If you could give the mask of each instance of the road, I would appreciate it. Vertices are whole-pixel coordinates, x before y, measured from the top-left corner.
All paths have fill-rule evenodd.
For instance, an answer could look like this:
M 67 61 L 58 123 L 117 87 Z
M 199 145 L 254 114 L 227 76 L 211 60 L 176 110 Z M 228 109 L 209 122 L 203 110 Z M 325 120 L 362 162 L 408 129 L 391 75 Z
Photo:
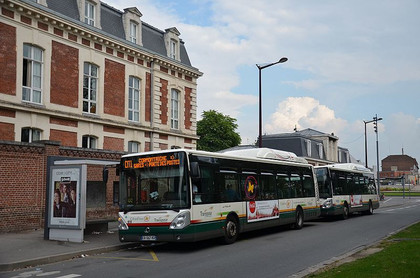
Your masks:
M 36 277 L 34 276 L 67 278 L 78 277 L 150 277 L 156 278 L 171 277 L 197 277 L 201 278 L 212 277 L 300 277 L 307 273 L 308 268 L 313 268 L 346 256 L 350 253 L 358 251 L 411 224 L 420 221 L 420 198 L 409 199 L 404 205 L 394 205 L 402 202 L 397 196 L 386 200 L 382 207 L 369 216 L 354 215 L 347 220 L 321 220 L 306 222 L 303 230 L 294 230 L 284 227 L 242 234 L 239 240 L 233 245 L 223 245 L 215 240 L 207 241 L 191 244 L 167 244 L 146 248 L 140 248 L 85 257 L 32 269 L 28 269 L 7 273 L 7 277 Z

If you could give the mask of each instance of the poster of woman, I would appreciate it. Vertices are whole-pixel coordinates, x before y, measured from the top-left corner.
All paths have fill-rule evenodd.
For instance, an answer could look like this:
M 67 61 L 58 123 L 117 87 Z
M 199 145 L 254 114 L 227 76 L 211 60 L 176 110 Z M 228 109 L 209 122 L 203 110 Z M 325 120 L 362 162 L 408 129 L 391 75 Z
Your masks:
M 81 169 L 77 167 L 71 168 L 54 167 L 51 171 L 50 203 L 49 226 L 70 227 L 79 227 L 80 193 L 80 177 Z

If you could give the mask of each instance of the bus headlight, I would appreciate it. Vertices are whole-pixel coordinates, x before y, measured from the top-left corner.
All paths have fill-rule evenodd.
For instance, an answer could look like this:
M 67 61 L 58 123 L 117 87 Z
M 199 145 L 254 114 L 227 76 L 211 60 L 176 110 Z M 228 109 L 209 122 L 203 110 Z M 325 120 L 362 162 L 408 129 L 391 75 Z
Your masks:
M 118 220 L 118 229 L 121 230 L 128 230 L 128 226 L 127 224 L 122 217 L 119 217 Z
M 170 229 L 182 229 L 189 225 L 190 225 L 190 213 L 188 210 L 177 215 L 170 225 Z
M 327 208 L 325 209 L 331 208 L 332 204 L 332 199 L 328 199 L 322 204 L 322 208 Z

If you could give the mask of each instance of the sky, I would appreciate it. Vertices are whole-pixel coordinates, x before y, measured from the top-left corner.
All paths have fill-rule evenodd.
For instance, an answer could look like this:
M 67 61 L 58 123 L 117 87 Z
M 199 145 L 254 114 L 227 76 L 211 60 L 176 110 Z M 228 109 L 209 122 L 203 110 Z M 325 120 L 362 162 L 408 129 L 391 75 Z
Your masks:
M 403 153 L 420 160 L 420 0 L 357 0 L 347 1 L 325 0 L 321 1 L 263 0 L 185 0 L 181 1 L 163 0 L 105 0 L 104 2 L 120 10 L 129 7 L 137 7 L 143 15 L 142 20 L 162 30 L 175 26 L 180 32 L 192 64 L 205 74 L 197 80 L 198 116 L 199 120 L 203 111 L 215 110 L 236 119 L 243 144 L 254 144 L 258 136 L 259 112 L 259 84 L 257 64 L 262 65 L 278 61 L 281 57 L 287 57 L 289 61 L 262 69 L 262 96 L 263 134 L 290 133 L 295 127 L 299 130 L 310 128 L 339 137 L 339 146 L 348 149 L 352 156 L 364 163 L 365 152 L 364 137 L 364 121 L 370 121 L 376 116 L 383 119 L 378 122 L 379 160 L 391 155 Z M 373 125 L 369 122 L 367 126 L 368 166 L 376 165 L 376 136 Z

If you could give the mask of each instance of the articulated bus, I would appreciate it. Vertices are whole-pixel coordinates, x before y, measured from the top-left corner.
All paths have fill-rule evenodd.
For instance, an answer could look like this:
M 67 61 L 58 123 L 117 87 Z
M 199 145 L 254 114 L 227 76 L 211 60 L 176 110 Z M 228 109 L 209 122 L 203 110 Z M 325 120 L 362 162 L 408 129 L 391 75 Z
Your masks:
M 119 238 L 121 242 L 189 242 L 220 237 L 227 244 L 235 242 L 239 233 L 264 228 L 285 224 L 291 224 L 297 229 L 302 228 L 304 221 L 320 217 L 320 207 L 317 184 L 312 166 L 292 153 L 262 148 L 217 153 L 180 149 L 131 154 L 122 157 L 120 168 L 120 178 L 119 199 L 120 203 L 119 222 Z
M 351 163 L 345 163 L 341 164 L 334 164 L 323 166 L 316 166 L 315 170 L 319 188 L 319 192 L 321 204 L 321 216 L 339 216 L 343 219 L 347 219 L 349 215 L 354 212 L 361 212 L 364 214 L 373 214 L 373 210 L 379 208 L 379 198 L 377 188 L 375 184 L 374 175 L 370 170 L 363 166 Z

